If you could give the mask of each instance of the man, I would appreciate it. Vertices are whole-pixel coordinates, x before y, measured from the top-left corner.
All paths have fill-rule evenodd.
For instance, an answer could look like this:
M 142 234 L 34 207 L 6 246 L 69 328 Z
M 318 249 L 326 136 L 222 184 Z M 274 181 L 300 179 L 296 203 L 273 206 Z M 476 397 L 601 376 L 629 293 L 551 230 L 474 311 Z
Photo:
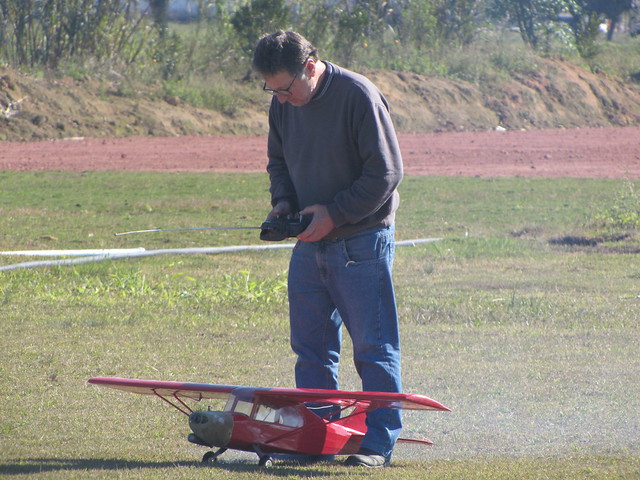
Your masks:
M 316 49 L 299 33 L 279 31 L 261 38 L 254 51 L 253 68 L 264 80 L 263 89 L 274 96 L 269 111 L 268 161 L 272 209 L 267 218 L 291 215 L 312 215 L 311 223 L 299 236 L 290 261 L 288 285 L 292 350 L 297 354 L 295 377 L 298 388 L 338 389 L 338 371 L 343 323 L 352 338 L 355 365 L 365 391 L 401 392 L 400 344 L 396 304 L 391 275 L 394 247 L 394 216 L 400 200 L 396 189 L 403 175 L 401 154 L 385 98 L 367 78 L 320 59 Z M 358 454 L 349 456 L 345 464 L 375 467 L 387 465 L 401 429 L 399 409 L 380 409 L 367 414 L 368 429 Z

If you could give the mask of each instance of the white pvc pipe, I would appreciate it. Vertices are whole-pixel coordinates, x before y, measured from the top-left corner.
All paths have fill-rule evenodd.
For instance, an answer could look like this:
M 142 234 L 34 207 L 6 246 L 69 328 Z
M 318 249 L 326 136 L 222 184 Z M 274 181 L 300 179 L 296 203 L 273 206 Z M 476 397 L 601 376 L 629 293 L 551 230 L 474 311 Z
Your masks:
M 30 256 L 51 257 L 74 256 L 112 255 L 114 254 L 133 253 L 145 251 L 145 248 L 139 247 L 140 248 L 120 249 L 86 249 L 64 250 L 34 250 L 12 251 L 8 251 L 0 252 L 0 255 L 11 256 Z
M 148 250 L 143 248 L 131 249 L 121 249 L 99 250 L 100 254 L 95 254 L 96 250 L 77 250 L 75 255 L 80 258 L 24 262 L 0 267 L 0 272 L 24 268 L 32 268 L 46 266 L 56 266 L 71 265 L 106 260 L 114 260 L 124 258 L 132 258 L 154 256 L 164 254 L 208 254 L 231 253 L 244 251 L 263 250 L 292 249 L 295 243 L 280 243 L 265 245 L 244 245 L 221 247 L 201 247 L 170 249 Z M 436 242 L 442 240 L 441 238 L 424 238 L 397 242 L 395 246 L 415 246 L 419 244 Z M 61 252 L 70 252 L 71 250 L 34 251 L 30 254 L 37 256 L 68 256 L 70 253 L 58 253 Z M 17 252 L 0 252 L 3 255 L 27 255 L 29 251 L 19 251 Z M 81 252 L 95 252 L 93 253 L 79 253 Z

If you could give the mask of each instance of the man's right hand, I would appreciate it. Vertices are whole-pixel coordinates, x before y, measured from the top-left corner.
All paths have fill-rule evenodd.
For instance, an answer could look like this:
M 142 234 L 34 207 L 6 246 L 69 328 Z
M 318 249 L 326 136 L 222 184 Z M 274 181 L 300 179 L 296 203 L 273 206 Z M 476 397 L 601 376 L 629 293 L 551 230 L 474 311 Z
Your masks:
M 329 214 L 326 205 L 315 204 L 307 207 L 300 212 L 301 215 L 312 215 L 312 219 L 310 225 L 300 234 L 296 237 L 301 241 L 311 242 L 320 240 L 326 237 L 329 233 L 335 229 L 335 223 Z

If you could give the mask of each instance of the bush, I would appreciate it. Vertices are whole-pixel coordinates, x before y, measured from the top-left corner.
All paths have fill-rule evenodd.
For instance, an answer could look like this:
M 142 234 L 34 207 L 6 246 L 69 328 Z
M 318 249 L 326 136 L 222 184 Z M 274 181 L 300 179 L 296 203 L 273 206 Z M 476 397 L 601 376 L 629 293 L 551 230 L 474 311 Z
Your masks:
M 625 230 L 635 230 L 640 229 L 640 196 L 636 190 L 636 186 L 629 181 L 620 192 L 612 204 L 605 207 L 595 214 L 593 222 L 594 226 L 598 228 L 602 228 L 608 231 Z

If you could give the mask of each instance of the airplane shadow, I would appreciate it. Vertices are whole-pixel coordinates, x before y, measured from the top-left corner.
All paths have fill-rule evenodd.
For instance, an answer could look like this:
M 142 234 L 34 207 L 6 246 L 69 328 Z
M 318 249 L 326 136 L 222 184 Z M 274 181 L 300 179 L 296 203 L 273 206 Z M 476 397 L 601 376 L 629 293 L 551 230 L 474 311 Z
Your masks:
M 144 469 L 160 469 L 182 467 L 194 467 L 220 469 L 236 473 L 248 472 L 254 473 L 262 469 L 254 462 L 228 462 L 220 461 L 214 466 L 204 466 L 199 462 L 180 461 L 176 462 L 156 462 L 132 461 L 121 459 L 77 459 L 43 458 L 27 458 L 10 463 L 0 463 L 0 475 L 31 475 L 44 472 L 73 471 L 112 470 L 116 471 Z M 306 477 L 313 477 L 336 476 L 336 471 L 324 471 L 320 468 L 312 468 L 306 467 L 302 469 L 299 465 L 283 462 L 278 462 L 267 470 L 270 476 L 289 478 L 293 475 L 300 474 L 303 469 Z
M 157 469 L 181 466 L 192 466 L 194 463 L 184 462 L 156 462 L 130 461 L 122 459 L 83 459 L 37 458 L 27 458 L 10 463 L 0 463 L 0 474 L 28 475 L 43 472 L 69 471 L 82 470 L 90 471 L 93 470 L 131 470 L 149 468 Z

